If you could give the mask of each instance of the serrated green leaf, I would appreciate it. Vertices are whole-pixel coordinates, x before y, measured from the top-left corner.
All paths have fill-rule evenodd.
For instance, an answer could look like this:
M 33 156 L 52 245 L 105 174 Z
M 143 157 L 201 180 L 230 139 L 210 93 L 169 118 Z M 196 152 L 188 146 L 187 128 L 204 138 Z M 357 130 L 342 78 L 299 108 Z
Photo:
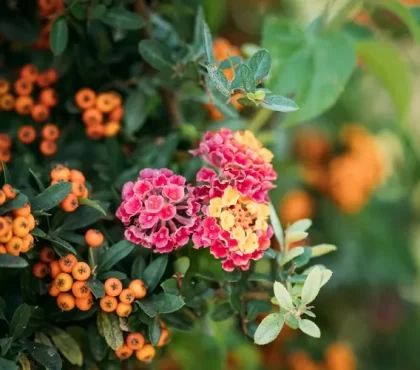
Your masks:
M 112 27 L 128 30 L 137 30 L 142 28 L 145 24 L 144 20 L 139 14 L 130 11 L 126 9 L 117 7 L 114 7 L 107 10 L 100 19 L 104 23 Z
M 254 342 L 259 345 L 264 345 L 269 343 L 276 339 L 284 325 L 284 318 L 282 314 L 276 313 L 272 313 L 263 319 L 263 320 L 259 325 L 255 333 L 254 338 Z
M 31 202 L 31 207 L 32 211 L 47 211 L 53 208 L 62 202 L 67 195 L 71 192 L 72 186 L 71 182 L 60 182 L 47 188 L 41 193 L 34 198 Z
M 130 254 L 135 245 L 128 241 L 124 240 L 115 244 L 108 249 L 102 256 L 97 269 L 97 273 L 105 272 L 112 268 L 118 262 Z
M 83 355 L 81 349 L 79 345 L 76 341 L 69 333 L 62 329 L 57 327 L 53 327 L 48 331 L 55 346 L 72 365 L 83 366 Z
M 276 281 L 274 284 L 274 293 L 277 300 L 280 306 L 281 307 L 288 311 L 293 311 L 294 307 L 291 295 L 290 294 L 287 290 L 281 283 Z
M 303 319 L 299 321 L 299 329 L 304 333 L 312 337 L 316 338 L 320 338 L 321 334 L 320 330 L 317 325 L 313 322 L 307 319 Z
M 149 292 L 151 292 L 155 289 L 163 275 L 166 269 L 168 261 L 168 257 L 169 256 L 165 255 L 160 256 L 145 268 L 143 276 L 143 280 L 147 287 Z

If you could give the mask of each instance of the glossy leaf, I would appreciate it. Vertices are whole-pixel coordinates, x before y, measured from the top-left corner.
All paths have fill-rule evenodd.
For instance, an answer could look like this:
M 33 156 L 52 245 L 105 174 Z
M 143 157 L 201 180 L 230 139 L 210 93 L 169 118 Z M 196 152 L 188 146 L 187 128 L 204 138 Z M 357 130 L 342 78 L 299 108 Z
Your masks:
M 69 31 L 66 19 L 63 15 L 55 19 L 52 24 L 49 38 L 50 44 L 51 49 L 54 55 L 59 55 L 63 53 L 67 47 L 69 36 Z
M 72 184 L 69 182 L 60 182 L 47 188 L 41 193 L 34 198 L 31 202 L 31 207 L 32 211 L 47 211 L 53 208 L 62 202 L 64 199 L 70 192 L 72 188 Z

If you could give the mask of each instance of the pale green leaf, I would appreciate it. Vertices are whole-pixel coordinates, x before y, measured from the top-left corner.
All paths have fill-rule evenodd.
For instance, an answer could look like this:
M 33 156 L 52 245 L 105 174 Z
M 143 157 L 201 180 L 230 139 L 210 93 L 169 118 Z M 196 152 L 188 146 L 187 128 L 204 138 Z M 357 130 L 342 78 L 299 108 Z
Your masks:
M 264 345 L 269 343 L 276 339 L 284 325 L 284 316 L 278 313 L 273 313 L 265 317 L 259 325 L 255 333 L 254 338 L 254 342 L 259 345 Z
M 314 267 L 311 271 L 305 281 L 304 285 L 302 289 L 301 295 L 302 305 L 306 305 L 312 302 L 316 298 L 319 293 L 321 287 L 321 283 L 322 271 L 318 267 Z
M 288 251 L 286 255 L 285 255 L 283 259 L 281 259 L 280 266 L 282 266 L 286 264 L 295 258 L 304 253 L 305 249 L 302 247 L 297 247 Z
M 297 231 L 304 232 L 308 230 L 312 225 L 312 221 L 309 219 L 302 219 L 300 220 L 295 222 L 286 229 L 290 232 L 294 232 Z
M 292 298 L 287 290 L 281 283 L 276 281 L 274 284 L 274 293 L 277 300 L 280 306 L 288 311 L 292 311 L 294 308 Z
M 321 244 L 312 247 L 312 258 L 315 257 L 323 256 L 324 255 L 333 252 L 337 250 L 337 248 L 335 245 L 327 244 Z
M 299 329 L 304 333 L 312 337 L 316 338 L 320 338 L 321 334 L 320 330 L 317 325 L 313 322 L 307 319 L 303 319 L 299 321 Z

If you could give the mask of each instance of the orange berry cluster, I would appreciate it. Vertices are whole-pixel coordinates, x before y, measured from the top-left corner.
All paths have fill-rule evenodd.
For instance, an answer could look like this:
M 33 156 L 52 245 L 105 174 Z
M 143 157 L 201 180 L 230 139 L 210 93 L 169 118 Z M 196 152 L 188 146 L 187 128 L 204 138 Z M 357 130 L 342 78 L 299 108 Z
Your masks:
M 86 135 L 93 140 L 98 140 L 103 138 L 116 136 L 121 131 L 121 123 L 124 113 L 124 109 L 122 105 L 122 99 L 120 95 L 113 91 L 96 94 L 91 88 L 82 88 L 75 94 L 75 104 L 83 111 L 82 116 L 82 120 L 86 127 Z
M 18 209 L 13 210 L 8 214 L 0 217 L 0 254 L 10 254 L 16 256 L 29 251 L 34 246 L 34 239 L 30 232 L 35 228 L 36 224 L 35 219 L 31 212 L 30 204 L 29 203 Z M 16 197 L 16 193 L 12 186 L 6 183 L 0 191 L 0 205 L 1 205 Z
M 85 177 L 80 171 L 72 169 L 71 171 L 68 167 L 62 165 L 58 165 L 50 172 L 51 182 L 51 186 L 59 182 L 72 182 L 72 187 L 71 192 L 66 196 L 60 205 L 62 209 L 66 212 L 73 212 L 78 208 L 79 204 L 79 198 L 87 198 L 89 193 L 85 183 L 86 182 Z
M 63 13 L 64 9 L 64 0 L 37 0 L 39 15 L 42 21 L 42 28 L 38 38 L 33 45 L 34 50 L 50 50 L 49 36 L 52 24 L 54 20 L 54 16 Z
M 115 312 L 120 317 L 128 317 L 132 311 L 132 304 L 135 299 L 141 299 L 145 297 L 147 292 L 146 286 L 142 280 L 138 279 L 131 281 L 128 288 L 124 289 L 121 280 L 114 278 L 110 278 L 105 281 L 104 286 L 106 295 L 100 300 L 100 306 L 103 311 L 108 312 Z
M 12 141 L 10 137 L 7 133 L 4 133 L 0 132 L 0 162 L 6 163 L 10 162 L 12 155 L 11 153 Z M 0 172 L 2 171 L 2 167 L 1 163 L 0 164 Z
M 91 276 L 91 270 L 88 264 L 84 262 L 79 262 L 75 256 L 70 254 L 57 260 L 55 259 L 56 255 L 53 249 L 45 246 L 40 253 L 40 261 L 34 264 L 32 269 L 34 276 L 41 279 L 45 278 L 49 274 L 52 280 L 48 292 L 49 296 L 56 297 L 57 306 L 63 311 L 68 311 L 72 310 L 76 307 L 82 311 L 88 311 L 94 303 L 94 298 L 85 281 Z
M 57 152 L 57 146 L 56 142 L 60 135 L 60 131 L 56 124 L 51 123 L 47 123 L 42 127 L 41 131 L 40 152 L 45 156 L 51 156 Z M 26 145 L 32 144 L 37 138 L 37 130 L 34 125 L 23 125 L 18 129 L 17 137 L 19 141 Z

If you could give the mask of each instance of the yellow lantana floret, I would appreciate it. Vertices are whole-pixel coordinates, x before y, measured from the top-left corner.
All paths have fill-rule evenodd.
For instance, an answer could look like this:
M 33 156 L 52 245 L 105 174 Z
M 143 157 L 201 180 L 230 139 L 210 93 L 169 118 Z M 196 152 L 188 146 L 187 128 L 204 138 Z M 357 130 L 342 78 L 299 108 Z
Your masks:
M 262 145 L 251 131 L 247 130 L 241 132 L 239 131 L 235 133 L 235 139 L 240 143 L 248 147 L 255 152 L 259 154 L 259 155 L 265 162 L 270 163 L 274 157 L 273 153 Z

